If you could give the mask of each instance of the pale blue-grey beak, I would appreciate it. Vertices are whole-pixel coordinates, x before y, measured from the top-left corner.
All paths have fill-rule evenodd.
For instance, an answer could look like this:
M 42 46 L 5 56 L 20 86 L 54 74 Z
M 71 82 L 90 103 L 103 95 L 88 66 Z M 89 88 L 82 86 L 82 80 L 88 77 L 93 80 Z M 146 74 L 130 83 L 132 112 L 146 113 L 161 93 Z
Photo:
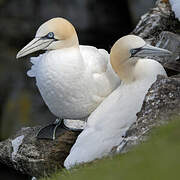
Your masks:
M 143 47 L 132 49 L 131 49 L 130 53 L 131 51 L 131 57 L 139 57 L 154 56 L 168 56 L 173 55 L 171 54 L 173 53 L 168 50 L 156 47 L 146 44 L 146 45 L 143 46 Z
M 19 58 L 27 55 L 40 50 L 46 50 L 46 48 L 55 40 L 53 39 L 48 39 L 36 37 L 37 38 L 35 38 L 30 42 L 22 49 L 18 52 L 16 58 Z

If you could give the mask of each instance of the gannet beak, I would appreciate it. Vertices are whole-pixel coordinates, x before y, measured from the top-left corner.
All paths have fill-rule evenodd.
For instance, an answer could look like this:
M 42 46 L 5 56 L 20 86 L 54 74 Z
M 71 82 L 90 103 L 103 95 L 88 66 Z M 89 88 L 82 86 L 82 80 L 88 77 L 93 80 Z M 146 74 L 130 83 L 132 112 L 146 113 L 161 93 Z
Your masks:
M 139 57 L 154 56 L 168 56 L 172 55 L 172 52 L 168 51 L 168 50 L 156 47 L 146 44 L 146 45 L 140 48 L 132 49 L 131 49 L 130 53 L 131 51 L 131 57 Z
M 41 50 L 45 50 L 54 40 L 55 39 L 48 39 L 36 37 L 37 38 L 35 38 L 30 42 L 22 49 L 19 51 L 16 57 L 17 59 L 21 57 L 25 56 L 31 53 Z

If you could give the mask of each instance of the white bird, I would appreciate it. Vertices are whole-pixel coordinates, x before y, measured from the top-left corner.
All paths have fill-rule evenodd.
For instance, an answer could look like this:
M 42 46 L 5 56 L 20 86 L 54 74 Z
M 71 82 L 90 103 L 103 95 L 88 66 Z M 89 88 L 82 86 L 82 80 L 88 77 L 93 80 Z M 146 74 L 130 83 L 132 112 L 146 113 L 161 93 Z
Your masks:
M 48 50 L 39 56 L 31 58 L 32 65 L 31 69 L 26 73 L 31 77 L 35 77 L 37 86 L 43 99 L 51 112 L 57 117 L 61 119 L 84 119 L 88 117 L 90 113 L 94 111 L 99 104 L 121 83 L 118 77 L 114 72 L 109 61 L 109 56 L 108 52 L 102 49 L 98 49 L 92 46 L 79 46 L 79 43 L 76 31 L 71 23 L 63 18 L 54 18 L 41 25 L 37 31 L 34 39 L 18 52 L 17 57 L 18 58 L 39 50 Z M 55 138 L 55 130 L 59 125 L 58 123 L 47 128 L 49 129 L 53 129 L 53 138 Z M 46 133 L 41 131 L 41 134 L 37 137 L 46 136 Z
M 180 0 L 169 0 L 170 3 L 173 11 L 174 11 L 176 18 L 178 18 L 180 22 Z
M 68 169 L 75 165 L 80 163 L 89 162 L 97 158 L 100 158 L 109 154 L 113 147 L 117 146 L 121 143 L 126 132 L 132 123 L 136 121 L 136 113 L 140 111 L 144 98 L 148 90 L 152 84 L 156 79 L 158 74 L 166 75 L 164 68 L 157 61 L 150 59 L 143 59 L 139 56 L 156 55 L 161 56 L 171 54 L 169 51 L 148 45 L 146 43 L 144 40 L 137 36 L 132 35 L 128 35 L 119 39 L 114 45 L 111 50 L 110 59 L 112 66 L 114 70 L 122 81 L 120 86 L 109 95 L 88 118 L 86 127 L 78 137 L 70 152 L 69 156 L 65 159 L 64 166 Z

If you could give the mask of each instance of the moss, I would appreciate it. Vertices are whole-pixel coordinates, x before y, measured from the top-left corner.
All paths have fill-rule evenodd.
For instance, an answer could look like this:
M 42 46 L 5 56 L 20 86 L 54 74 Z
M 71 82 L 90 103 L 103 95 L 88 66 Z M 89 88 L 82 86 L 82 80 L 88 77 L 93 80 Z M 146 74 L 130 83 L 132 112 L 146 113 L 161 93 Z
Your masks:
M 143 144 L 135 148 L 131 152 L 121 155 L 117 155 L 112 158 L 107 158 L 100 160 L 98 160 L 92 163 L 74 168 L 70 171 L 63 170 L 63 171 L 55 173 L 51 178 L 48 178 L 48 180 L 82 180 L 92 180 L 100 179 L 107 180 L 111 179 L 134 180 L 138 180 L 142 179 L 149 180 L 159 180 L 180 179 L 180 173 L 179 169 L 180 165 L 180 118 L 176 120 L 165 126 L 158 128 L 152 132 L 150 140 Z

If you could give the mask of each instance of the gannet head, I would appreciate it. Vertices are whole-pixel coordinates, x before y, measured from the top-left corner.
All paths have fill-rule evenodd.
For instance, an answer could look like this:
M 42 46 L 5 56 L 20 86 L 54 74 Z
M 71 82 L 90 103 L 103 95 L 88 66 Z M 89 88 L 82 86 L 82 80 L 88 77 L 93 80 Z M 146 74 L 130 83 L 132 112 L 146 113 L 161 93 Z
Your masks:
M 71 47 L 80 45 L 79 44 L 78 39 L 75 29 L 71 23 L 65 19 L 63 18 L 61 18 L 57 17 L 59 18 L 54 18 L 48 21 L 41 25 L 37 31 L 34 39 L 30 42 L 22 49 L 19 51 L 16 57 L 17 58 L 19 58 L 39 50 L 53 50 Z
M 121 38 L 117 41 L 115 43 L 111 49 L 110 56 L 110 61 L 113 68 L 116 73 L 117 73 L 121 80 L 127 81 L 131 81 L 135 79 L 134 74 L 133 72 L 135 68 L 136 64 L 140 58 L 140 57 L 153 56 L 167 56 L 172 54 L 170 51 L 160 48 L 149 45 L 141 38 L 137 36 L 133 35 L 128 35 Z

